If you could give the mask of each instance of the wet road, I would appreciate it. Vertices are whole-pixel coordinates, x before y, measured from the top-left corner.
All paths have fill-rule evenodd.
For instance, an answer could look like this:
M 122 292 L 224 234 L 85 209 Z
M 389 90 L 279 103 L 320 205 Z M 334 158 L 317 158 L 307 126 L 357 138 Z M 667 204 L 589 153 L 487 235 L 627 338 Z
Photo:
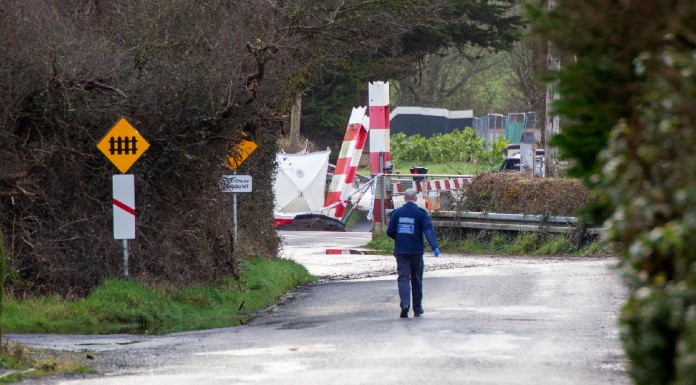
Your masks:
M 624 369 L 616 322 L 619 307 L 625 295 L 612 260 L 479 257 L 445 256 L 437 259 L 426 256 L 427 273 L 424 282 L 424 317 L 400 320 L 395 278 L 393 272 L 393 257 L 355 254 L 333 254 L 337 249 L 358 251 L 367 238 L 361 233 L 285 233 L 285 256 L 299 260 L 313 273 L 323 277 L 322 283 L 304 287 L 270 313 L 243 327 L 176 334 L 161 337 L 115 336 L 94 337 L 16 336 L 17 340 L 45 347 L 95 351 L 97 368 L 107 377 L 56 380 L 52 383 L 82 384 L 398 384 L 629 384 Z M 339 280 L 347 277 L 369 277 L 357 279 Z

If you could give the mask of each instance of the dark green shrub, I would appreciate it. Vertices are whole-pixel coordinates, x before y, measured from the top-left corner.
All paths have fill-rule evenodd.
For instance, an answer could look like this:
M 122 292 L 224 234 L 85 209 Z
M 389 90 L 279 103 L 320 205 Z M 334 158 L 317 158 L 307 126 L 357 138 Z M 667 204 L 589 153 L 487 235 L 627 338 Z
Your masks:
M 636 384 L 646 385 L 651 384 L 668 384 L 673 378 L 675 370 L 675 357 L 679 332 L 679 319 L 680 309 L 674 307 L 675 303 L 673 297 L 661 287 L 651 287 L 645 286 L 631 298 L 624 308 L 622 315 L 622 323 L 623 327 L 622 336 L 625 342 L 626 353 L 631 363 L 629 371 Z
M 552 76 L 559 81 L 560 100 L 554 107 L 567 121 L 560 135 L 553 139 L 565 155 L 575 161 L 575 171 L 584 176 L 597 196 L 596 212 L 602 220 L 608 218 L 610 238 L 620 244 L 630 295 L 622 315 L 622 337 L 629 362 L 628 371 L 637 384 L 693 384 L 696 373 L 696 205 L 696 134 L 696 72 L 694 32 L 696 28 L 696 2 L 684 0 L 656 1 L 558 0 L 557 10 L 544 14 L 540 9 L 538 29 L 566 55 L 562 70 Z

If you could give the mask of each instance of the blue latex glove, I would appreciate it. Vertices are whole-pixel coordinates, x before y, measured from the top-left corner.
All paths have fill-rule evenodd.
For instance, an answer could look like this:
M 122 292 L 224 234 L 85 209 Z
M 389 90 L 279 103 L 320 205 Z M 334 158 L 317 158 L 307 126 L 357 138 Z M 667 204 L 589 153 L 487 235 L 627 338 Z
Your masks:
M 439 249 L 440 248 L 435 248 L 433 251 L 435 257 L 439 257 L 440 252 Z

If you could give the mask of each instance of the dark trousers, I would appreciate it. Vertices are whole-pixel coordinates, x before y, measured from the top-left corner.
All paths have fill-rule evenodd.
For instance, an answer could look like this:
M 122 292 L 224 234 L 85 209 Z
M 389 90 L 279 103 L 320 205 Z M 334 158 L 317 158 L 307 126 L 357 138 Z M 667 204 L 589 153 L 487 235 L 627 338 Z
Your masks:
M 413 296 L 413 307 L 414 311 L 418 311 L 422 310 L 422 282 L 424 267 L 423 254 L 395 254 L 397 263 L 398 281 L 398 287 L 400 299 L 400 306 L 403 308 L 411 308 L 411 291 Z

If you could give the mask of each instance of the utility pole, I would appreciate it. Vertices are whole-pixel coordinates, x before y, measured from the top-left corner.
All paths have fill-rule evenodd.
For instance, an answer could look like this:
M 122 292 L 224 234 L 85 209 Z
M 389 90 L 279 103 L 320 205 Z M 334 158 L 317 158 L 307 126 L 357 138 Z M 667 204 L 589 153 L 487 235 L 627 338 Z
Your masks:
M 547 177 L 554 177 L 558 176 L 557 165 L 557 148 L 550 146 L 549 143 L 552 137 L 560 132 L 560 120 L 558 115 L 551 115 L 552 103 L 559 98 L 557 87 L 557 81 L 547 83 L 546 101 L 545 132 L 545 168 Z M 547 66 L 549 71 L 558 71 L 560 68 L 560 58 L 553 44 L 549 40 L 547 50 Z M 556 0 L 548 0 L 548 9 L 553 10 L 556 6 Z

